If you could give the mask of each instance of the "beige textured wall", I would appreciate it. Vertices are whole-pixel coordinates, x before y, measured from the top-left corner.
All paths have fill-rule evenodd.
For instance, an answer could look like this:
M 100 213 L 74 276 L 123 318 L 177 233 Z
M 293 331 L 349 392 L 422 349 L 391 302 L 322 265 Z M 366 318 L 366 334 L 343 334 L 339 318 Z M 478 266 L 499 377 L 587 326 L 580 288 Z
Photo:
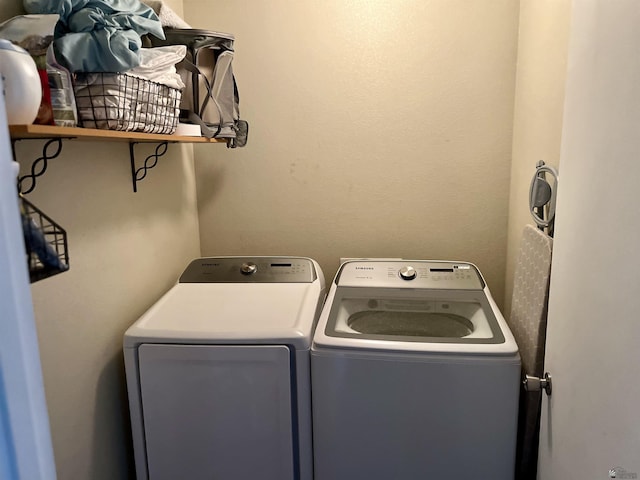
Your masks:
M 122 336 L 125 330 L 175 282 L 189 260 L 200 255 L 192 155 L 175 144 L 140 184 L 138 194 L 132 191 L 127 144 L 95 143 L 66 141 L 61 156 L 51 161 L 46 174 L 38 180 L 37 190 L 27 197 L 67 230 L 71 270 L 33 284 L 32 291 L 58 478 L 68 480 L 109 480 L 130 478 L 130 437 L 122 356 Z M 40 151 L 32 143 L 18 142 L 17 156 L 25 170 Z
M 67 142 L 30 198 L 68 230 L 72 270 L 32 286 L 47 395 L 59 478 L 68 480 L 128 478 L 130 451 L 120 346 L 123 331 L 173 283 L 188 260 L 200 254 L 194 183 L 197 181 L 203 254 L 306 254 L 319 260 L 330 278 L 341 256 L 389 256 L 465 259 L 480 265 L 498 301 L 503 298 L 510 172 L 513 176 L 510 219 L 517 233 L 524 223 L 520 190 L 528 188 L 529 168 L 537 159 L 556 160 L 561 113 L 556 93 L 548 115 L 537 77 L 554 93 L 563 82 L 564 70 L 551 60 L 564 56 L 569 0 L 522 0 L 520 67 L 536 75 L 519 73 L 513 173 L 510 166 L 519 1 L 430 0 L 293 2 L 184 0 L 186 18 L 193 26 L 232 32 L 238 37 L 236 68 L 242 100 L 242 114 L 252 123 L 249 147 L 231 152 L 220 146 L 198 146 L 195 181 L 190 146 L 173 146 L 135 193 L 131 193 L 127 144 Z M 0 0 L 0 20 L 21 12 L 19 0 Z M 39 148 L 27 143 L 17 145 L 25 169 Z M 542 130 L 543 144 L 555 145 L 549 155 L 532 133 Z M 181 0 L 171 0 L 173 10 L 183 12 Z M 510 231 L 510 258 L 515 237 Z
M 3 21 L 14 16 L 20 15 L 25 13 L 21 2 L 17 0 L 0 0 L 0 21 Z
M 561 169 L 559 163 L 568 44 L 571 10 L 571 0 L 521 0 L 520 5 L 520 28 L 518 48 L 518 64 L 514 116 L 509 219 L 505 298 L 505 314 L 509 315 L 515 265 L 522 232 L 525 225 L 533 223 L 528 207 L 529 186 L 538 160 L 544 160 L 546 164 Z
M 139 193 L 132 192 L 128 147 L 126 143 L 101 143 L 65 141 L 61 155 L 50 162 L 47 172 L 38 181 L 37 190 L 27 197 L 68 231 L 71 271 L 34 283 L 32 288 L 43 372 L 58 478 L 62 480 L 108 480 L 134 478 L 132 471 L 131 445 L 122 356 L 122 334 L 131 324 L 174 283 L 188 261 L 200 255 L 197 210 L 192 149 L 188 145 L 172 145 L 139 186 Z M 24 172 L 41 152 L 42 142 L 22 141 L 15 147 Z M 1 20 L 20 13 L 20 2 L 16 0 L 0 0 Z M 138 146 L 139 162 L 152 151 L 150 146 Z M 177 0 L 177 9 L 181 10 L 181 1 Z
M 203 254 L 294 254 L 316 257 L 328 277 L 332 277 L 342 256 L 374 256 L 468 260 L 479 264 L 499 302 L 503 298 L 518 12 L 519 1 L 409 0 L 248 1 L 184 0 L 185 19 L 195 27 L 232 32 L 237 36 L 235 65 L 241 97 L 241 113 L 251 124 L 249 146 L 220 154 L 198 146 L 195 151 L 202 247 Z

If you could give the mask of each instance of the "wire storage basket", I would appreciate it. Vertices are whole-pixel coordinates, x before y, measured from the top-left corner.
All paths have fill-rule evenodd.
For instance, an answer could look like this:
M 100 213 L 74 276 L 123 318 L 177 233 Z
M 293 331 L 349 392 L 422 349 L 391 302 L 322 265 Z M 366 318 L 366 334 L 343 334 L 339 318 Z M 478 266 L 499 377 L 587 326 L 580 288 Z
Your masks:
M 174 88 L 125 73 L 76 73 L 74 88 L 78 114 L 82 127 L 91 128 L 163 134 L 173 134 L 178 124 L 181 91 Z
M 69 269 L 69 261 L 66 231 L 34 205 L 21 196 L 20 198 L 22 222 L 30 279 L 31 283 L 44 279 Z

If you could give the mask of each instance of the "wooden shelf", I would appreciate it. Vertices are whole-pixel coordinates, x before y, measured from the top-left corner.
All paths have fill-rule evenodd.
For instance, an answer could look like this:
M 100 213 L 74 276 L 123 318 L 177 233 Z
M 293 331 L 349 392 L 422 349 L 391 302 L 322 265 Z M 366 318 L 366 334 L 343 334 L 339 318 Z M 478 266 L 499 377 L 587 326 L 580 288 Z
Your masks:
M 209 139 L 204 137 L 169 135 L 82 128 L 31 124 L 33 125 L 13 125 L 9 127 L 12 141 L 42 139 L 47 141 L 42 150 L 42 155 L 33 161 L 29 173 L 19 178 L 19 191 L 24 194 L 30 193 L 36 187 L 36 179 L 45 173 L 49 161 L 57 157 L 61 153 L 63 140 L 81 140 L 92 141 L 125 142 L 129 144 L 129 153 L 133 187 L 133 191 L 137 193 L 137 183 L 146 177 L 147 172 L 157 164 L 158 159 L 167 153 L 167 143 L 188 143 L 227 144 L 225 139 Z M 140 167 L 136 162 L 135 155 L 135 146 L 141 143 L 153 143 L 157 144 L 155 152 L 145 158 Z M 26 188 L 23 182 L 28 182 Z
M 13 125 L 9 127 L 10 131 L 10 135 L 12 139 L 34 139 L 41 138 L 45 139 L 58 138 L 71 138 L 80 140 L 97 141 L 144 142 L 154 143 L 163 142 L 196 143 L 226 143 L 225 139 L 209 139 L 205 137 L 152 134 L 136 132 L 129 132 L 71 127 L 65 127 L 45 125 Z

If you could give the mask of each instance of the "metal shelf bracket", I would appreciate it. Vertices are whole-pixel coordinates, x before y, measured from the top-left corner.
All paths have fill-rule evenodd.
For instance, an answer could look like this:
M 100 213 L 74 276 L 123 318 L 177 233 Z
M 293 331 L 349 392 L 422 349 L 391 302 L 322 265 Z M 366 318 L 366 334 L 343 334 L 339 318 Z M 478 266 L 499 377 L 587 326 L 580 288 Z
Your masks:
M 154 153 L 146 157 L 141 167 L 136 167 L 135 156 L 135 145 L 142 142 L 129 142 L 129 146 L 131 169 L 133 189 L 134 193 L 137 192 L 137 183 L 146 177 L 148 170 L 156 166 L 158 159 L 166 153 L 168 149 L 168 141 L 163 141 L 156 146 Z
M 57 158 L 60 154 L 62 150 L 62 140 L 74 138 L 72 137 L 58 137 L 48 139 L 42 149 L 42 155 L 32 162 L 30 173 L 18 178 L 18 191 L 22 194 L 27 194 L 32 192 L 36 187 L 36 179 L 41 176 L 46 172 L 48 165 L 48 161 Z M 28 139 L 16 139 L 12 141 L 12 148 L 14 161 L 16 157 L 15 152 L 15 145 L 17 141 L 32 140 L 43 140 L 41 139 Z M 27 181 L 28 188 L 24 188 Z M 52 147 L 51 152 L 49 147 Z

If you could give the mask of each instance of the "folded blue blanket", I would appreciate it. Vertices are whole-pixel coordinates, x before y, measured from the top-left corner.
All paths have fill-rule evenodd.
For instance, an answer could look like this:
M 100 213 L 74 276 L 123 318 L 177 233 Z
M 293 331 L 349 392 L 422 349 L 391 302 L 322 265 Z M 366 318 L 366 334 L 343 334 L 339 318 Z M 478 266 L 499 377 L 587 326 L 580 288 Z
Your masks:
M 140 65 L 139 52 L 142 46 L 141 35 L 151 34 L 164 40 L 164 35 L 160 21 L 152 9 L 136 0 L 24 0 L 24 6 L 27 12 L 35 14 L 59 14 L 60 18 L 55 34 L 55 46 L 58 60 L 74 72 L 121 72 Z

